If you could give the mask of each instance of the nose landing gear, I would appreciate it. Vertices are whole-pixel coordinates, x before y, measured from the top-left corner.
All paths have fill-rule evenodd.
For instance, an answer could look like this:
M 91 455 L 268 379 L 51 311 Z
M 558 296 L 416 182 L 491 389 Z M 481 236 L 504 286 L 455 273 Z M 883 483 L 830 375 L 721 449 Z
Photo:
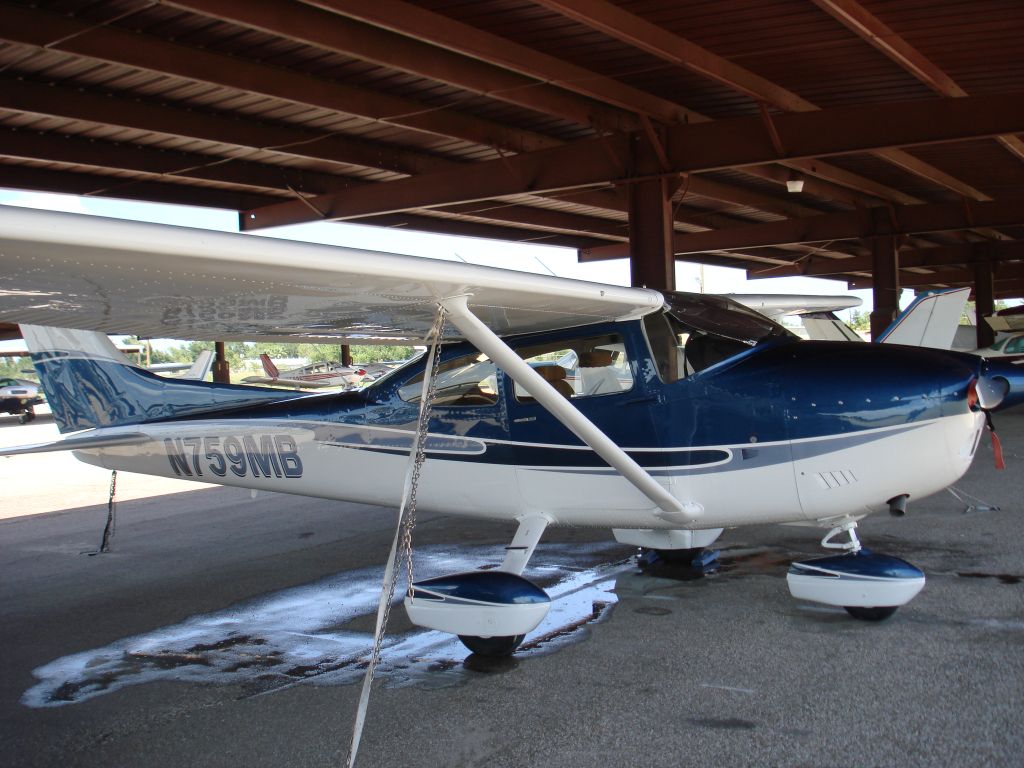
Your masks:
M 787 575 L 787 583 L 794 598 L 842 607 L 853 617 L 868 621 L 880 621 L 887 618 L 917 595 L 925 584 L 925 574 L 914 566 L 901 559 L 873 552 L 861 545 L 856 533 L 857 521 L 847 520 L 829 531 L 821 543 L 824 548 L 844 550 L 843 554 L 792 563 Z M 839 542 L 833 540 L 845 533 L 849 541 Z

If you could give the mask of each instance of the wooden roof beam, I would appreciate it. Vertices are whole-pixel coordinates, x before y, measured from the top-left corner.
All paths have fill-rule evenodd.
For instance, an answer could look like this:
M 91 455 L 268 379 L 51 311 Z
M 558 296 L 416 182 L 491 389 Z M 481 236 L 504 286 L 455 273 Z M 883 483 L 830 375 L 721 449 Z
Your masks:
M 874 207 L 883 205 L 885 201 L 906 203 L 923 202 L 889 187 L 863 178 L 815 158 L 808 161 L 794 161 L 768 165 L 746 166 L 741 169 L 743 173 L 773 182 L 784 187 L 788 181 L 798 178 L 804 181 L 804 194 L 856 207 Z
M 53 51 L 60 51 L 201 82 L 224 86 L 284 100 L 333 110 L 410 129 L 517 152 L 524 152 L 554 146 L 560 143 L 550 137 L 457 112 L 386 94 L 210 51 L 176 44 L 150 35 L 138 34 L 111 27 L 95 26 L 64 16 L 25 7 L 4 6 L 4 24 L 0 28 L 0 39 Z
M 271 202 L 278 198 L 265 194 L 212 188 L 168 181 L 132 180 L 110 175 L 9 166 L 0 163 L 2 187 L 94 197 L 102 197 L 236 210 Z M 362 224 L 515 242 L 555 245 L 570 248 L 599 246 L 607 240 L 505 226 L 438 218 L 410 212 L 401 215 L 376 217 L 358 222 Z
M 214 156 L 177 152 L 74 137 L 0 128 L 0 156 L 91 167 L 109 175 L 122 169 L 155 177 L 139 180 L 121 179 L 121 184 L 157 181 L 163 176 L 182 180 L 209 181 L 254 188 L 248 191 L 269 195 L 268 200 L 359 185 L 361 181 L 284 166 L 252 163 Z M 464 215 L 497 222 L 599 236 L 612 240 L 627 240 L 627 223 L 590 216 L 497 201 L 486 201 L 439 209 L 444 213 Z
M 802 204 L 796 200 L 776 197 L 759 191 L 746 189 L 733 184 L 722 183 L 698 174 L 688 174 L 681 182 L 680 187 L 686 195 L 691 194 L 733 204 L 750 207 L 788 217 L 797 217 L 820 213 L 820 210 Z
M 235 210 L 247 206 L 265 204 L 281 198 L 264 194 L 199 186 L 184 182 L 137 180 L 105 174 L 11 166 L 1 165 L 0 184 L 7 188 L 93 197 L 101 197 Z
M 658 119 L 669 124 L 684 122 L 707 122 L 710 118 L 671 102 L 662 100 L 591 71 L 440 15 L 398 0 L 304 0 L 309 4 L 334 11 L 480 60 L 546 81 L 563 88 Z M 920 201 L 891 188 L 818 160 L 811 175 L 893 202 L 908 203 Z M 834 192 L 826 197 L 842 200 L 849 195 Z M 856 204 L 871 205 L 878 203 L 861 197 Z M 760 169 L 749 168 L 752 175 L 760 175 Z M 814 194 L 816 189 L 811 184 L 807 192 Z
M 788 112 L 804 112 L 816 110 L 817 106 L 796 94 L 685 39 L 663 29 L 605 0 L 533 0 L 537 3 L 669 62 L 691 70 L 749 96 L 762 104 L 766 103 Z M 880 149 L 876 154 L 914 174 L 975 200 L 991 199 L 982 192 L 896 147 Z
M 209 181 L 254 188 L 248 191 L 273 195 L 270 199 L 329 191 L 366 184 L 360 180 L 307 171 L 287 166 L 254 163 L 215 156 L 156 149 L 64 135 L 0 128 L 0 156 L 93 167 L 104 173 L 126 170 L 153 176 L 139 181 L 156 181 L 165 176 L 183 180 Z M 499 201 L 482 202 L 438 209 L 443 212 L 520 225 L 602 236 L 612 240 L 628 239 L 626 223 L 602 218 Z
M 972 264 L 981 261 L 1010 261 L 1024 259 L 1024 241 L 993 241 L 927 248 L 899 249 L 899 265 L 901 269 Z M 826 277 L 859 272 L 871 273 L 872 265 L 870 255 L 843 258 L 811 257 L 784 267 L 768 270 L 760 270 L 747 274 L 750 279 L 790 276 Z
M 820 8 L 939 94 L 957 99 L 968 95 L 952 78 L 933 62 L 912 46 L 902 37 L 854 0 L 812 0 Z M 1010 134 L 996 137 L 999 142 L 1020 160 L 1024 160 L 1024 142 L 1017 135 Z
M 675 103 L 536 50 L 401 0 L 303 0 L 308 4 L 370 24 L 496 66 L 623 109 L 646 115 L 667 124 L 708 121 L 706 117 Z
M 468 165 L 381 143 L 315 132 L 283 125 L 241 120 L 213 113 L 124 98 L 112 94 L 29 81 L 0 74 L 0 109 L 57 117 L 237 146 L 243 149 L 267 151 L 305 160 L 326 161 L 344 166 L 380 168 L 406 176 Z M 30 139 L 38 134 L 26 130 L 11 134 L 5 151 L 44 160 L 93 165 L 109 168 L 121 167 L 142 172 L 175 174 L 189 168 L 189 177 L 280 189 L 290 186 L 298 192 L 325 192 L 342 184 L 361 184 L 357 179 L 277 165 L 250 163 L 243 159 L 142 148 L 126 143 L 104 148 L 104 143 L 72 137 Z M 758 208 L 760 203 L 797 216 L 799 205 L 788 209 L 771 196 L 716 182 L 693 184 L 694 192 L 723 199 L 740 198 L 732 201 Z M 613 191 L 579 191 L 566 198 L 572 202 L 620 212 L 626 211 L 626 202 Z M 688 215 L 685 208 L 676 208 L 676 220 L 707 228 L 731 227 L 745 220 L 714 214 Z M 600 217 L 584 216 L 584 231 L 593 231 Z M 251 169 L 243 174 L 237 169 L 245 167 Z
M 52 133 L 0 128 L 0 156 L 80 166 L 90 166 L 106 172 L 129 171 L 153 176 L 216 182 L 254 188 L 258 191 L 274 190 L 280 194 L 293 190 L 297 193 L 321 193 L 360 183 L 353 179 L 281 165 L 254 163 L 240 159 L 140 146 Z
M 576 94 L 539 80 L 364 23 L 307 5 L 279 0 L 261 0 L 257 4 L 246 0 L 165 0 L 165 4 L 206 16 L 255 29 L 441 82 L 577 123 L 612 131 L 635 130 L 641 126 L 635 114 Z
M 617 135 L 581 141 L 555 148 L 367 187 L 318 198 L 315 206 L 329 218 L 338 219 L 526 193 L 535 194 L 550 191 L 636 180 L 630 173 L 633 135 Z M 981 137 L 1024 129 L 1024 95 L 1005 95 L 879 104 L 779 115 L 774 120 L 791 158 L 850 153 L 886 147 L 942 142 Z M 667 128 L 666 150 L 671 167 L 663 176 L 768 162 L 779 159 L 758 116 Z M 307 206 L 286 204 L 244 213 L 243 229 L 276 226 L 308 220 Z
M 1024 280 L 1010 280 L 1006 281 L 997 281 L 995 287 L 994 298 L 999 299 L 1011 299 L 1024 298 Z
M 707 250 L 723 250 L 778 246 L 783 244 L 817 242 L 871 237 L 881 235 L 900 235 L 968 229 L 979 226 L 997 227 L 1024 225 L 1024 196 L 996 201 L 972 203 L 943 203 L 885 208 L 866 209 L 770 223 L 749 225 L 728 230 L 675 236 L 675 253 L 696 253 Z
M 906 288 L 917 288 L 940 285 L 952 287 L 963 285 L 973 285 L 975 281 L 975 273 L 973 269 L 947 269 L 926 273 L 920 273 L 900 272 L 900 286 Z M 1002 282 L 1024 282 L 1024 264 L 1016 263 L 1001 263 L 995 265 L 995 279 L 997 287 Z M 870 287 L 870 278 L 858 278 L 848 282 L 852 290 Z
M 200 140 L 353 166 L 383 170 L 404 175 L 423 174 L 453 167 L 460 164 L 423 152 L 416 152 L 380 143 L 252 120 L 244 120 L 212 112 L 175 107 L 107 93 L 37 82 L 0 74 L 0 109 L 58 117 Z
M 504 75 L 508 70 L 452 54 L 446 60 L 444 50 L 363 25 L 356 29 L 347 28 L 342 17 L 309 7 L 282 4 L 277 0 L 255 4 L 233 0 L 173 0 L 170 4 L 221 19 L 235 22 L 409 71 L 584 123 L 596 122 L 607 127 L 635 126 L 637 121 L 623 111 L 603 115 L 597 102 L 589 99 L 584 102 L 559 100 L 556 94 L 541 95 L 539 91 L 549 88 L 536 80 L 517 75 L 521 79 L 511 82 Z M 403 30 L 409 32 L 410 18 L 423 23 L 422 14 L 430 16 L 429 23 L 414 26 L 418 37 L 423 35 L 423 29 L 458 26 L 459 37 L 486 35 L 489 46 L 493 48 L 497 37 L 398 2 L 388 26 L 395 27 L 398 19 L 404 20 Z M 718 199 L 789 215 L 804 215 L 808 210 L 791 202 L 758 195 L 741 188 L 718 186 Z M 848 184 L 862 186 L 860 177 L 819 162 L 816 173 L 842 179 Z M 641 113 L 650 114 L 647 95 L 635 90 L 626 106 Z M 679 107 L 666 101 L 654 117 L 679 117 Z M 337 10 L 366 4 L 343 1 L 317 3 Z M 561 68 L 557 59 L 536 75 L 547 80 L 556 79 L 549 67 Z M 871 192 L 886 194 L 886 199 L 895 199 L 894 191 L 877 184 L 870 184 Z M 573 74 L 591 83 L 597 75 L 581 69 Z M 376 4 L 372 4 L 377 22 L 384 11 Z M 607 82 L 600 92 L 603 97 L 611 97 Z M 476 72 L 473 65 L 486 66 L 486 71 Z M 695 176 L 691 183 L 695 188 L 701 181 Z M 709 181 L 704 187 L 712 187 L 715 183 Z M 515 52 L 522 54 L 522 45 Z

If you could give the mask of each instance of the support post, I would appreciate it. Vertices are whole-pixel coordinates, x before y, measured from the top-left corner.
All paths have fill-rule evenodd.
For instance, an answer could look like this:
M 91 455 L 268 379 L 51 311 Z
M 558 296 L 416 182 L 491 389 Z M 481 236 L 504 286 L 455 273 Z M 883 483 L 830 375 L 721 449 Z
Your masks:
M 216 383 L 230 383 L 230 367 L 226 357 L 225 342 L 215 342 L 215 359 L 213 365 L 213 381 Z
M 352 362 L 351 349 L 349 345 L 345 344 L 340 346 L 341 354 L 341 364 L 346 367 L 352 367 Z
M 665 291 L 675 290 L 675 266 L 673 240 L 674 231 L 671 204 L 671 199 L 680 179 L 657 175 L 666 171 L 667 161 L 664 156 L 663 137 L 652 128 L 646 133 L 633 134 L 631 143 L 633 168 L 635 175 L 652 177 L 628 185 L 629 244 L 630 252 L 631 285 Z
M 985 260 L 977 262 L 974 267 L 975 279 L 976 336 L 978 348 L 985 348 L 991 346 L 995 341 L 995 333 L 983 318 L 993 314 L 995 310 L 995 291 L 993 262 Z
M 900 291 L 898 273 L 898 256 L 895 237 L 888 235 L 871 238 L 872 257 L 873 309 L 870 315 L 870 327 L 872 340 L 877 340 L 898 315 Z
M 518 528 L 512 542 L 506 549 L 505 557 L 500 570 L 518 575 L 522 575 L 543 533 L 550 522 L 550 520 L 542 515 L 530 515 L 520 519 Z
M 665 178 L 629 184 L 629 216 L 631 285 L 638 287 L 644 287 L 666 291 L 675 290 L 675 263 L 672 245 L 672 229 L 669 184 Z

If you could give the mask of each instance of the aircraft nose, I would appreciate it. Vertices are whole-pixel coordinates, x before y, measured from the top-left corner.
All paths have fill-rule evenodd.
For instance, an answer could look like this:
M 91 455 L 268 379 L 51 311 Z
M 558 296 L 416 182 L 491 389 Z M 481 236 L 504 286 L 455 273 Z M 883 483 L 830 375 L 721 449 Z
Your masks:
M 980 377 L 979 358 L 936 350 L 891 345 L 814 342 L 801 342 L 783 350 L 801 363 L 788 367 L 786 381 L 788 388 L 787 408 L 791 414 L 791 432 L 797 437 L 835 423 L 836 419 L 852 426 L 877 427 L 901 424 L 967 412 L 970 385 Z

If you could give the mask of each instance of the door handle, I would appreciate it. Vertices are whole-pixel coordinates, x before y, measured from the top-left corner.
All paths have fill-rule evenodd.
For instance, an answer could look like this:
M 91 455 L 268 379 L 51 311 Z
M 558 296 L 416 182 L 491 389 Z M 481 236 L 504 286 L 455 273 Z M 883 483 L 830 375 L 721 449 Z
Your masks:
M 624 405 L 653 403 L 657 401 L 657 398 L 654 396 L 645 396 L 631 399 L 624 401 Z

